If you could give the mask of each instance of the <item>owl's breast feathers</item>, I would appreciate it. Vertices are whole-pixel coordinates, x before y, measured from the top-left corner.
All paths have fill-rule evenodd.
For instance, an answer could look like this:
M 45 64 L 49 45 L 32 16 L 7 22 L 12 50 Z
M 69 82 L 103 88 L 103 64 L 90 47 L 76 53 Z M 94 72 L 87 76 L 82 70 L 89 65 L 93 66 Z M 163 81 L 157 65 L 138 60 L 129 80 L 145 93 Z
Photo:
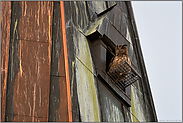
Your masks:
M 131 62 L 128 56 L 128 55 L 123 54 L 122 56 L 118 55 L 114 56 L 111 61 L 109 65 L 109 71 L 114 70 L 114 68 L 119 66 L 119 64 L 122 64 L 120 65 L 125 64 L 125 67 L 124 65 L 122 69 L 124 70 L 120 72 L 116 72 L 116 74 L 120 74 L 118 75 L 122 76 L 120 80 L 124 80 L 124 77 L 127 77 L 129 74 L 131 70 L 130 66 L 129 68 L 128 66 L 125 62 L 125 61 L 128 62 L 129 65 L 131 65 Z
M 120 56 L 116 55 L 118 56 L 114 56 L 111 61 L 109 65 L 109 70 L 117 66 L 121 63 L 124 63 L 126 60 L 131 66 L 131 63 L 129 57 L 126 55 Z

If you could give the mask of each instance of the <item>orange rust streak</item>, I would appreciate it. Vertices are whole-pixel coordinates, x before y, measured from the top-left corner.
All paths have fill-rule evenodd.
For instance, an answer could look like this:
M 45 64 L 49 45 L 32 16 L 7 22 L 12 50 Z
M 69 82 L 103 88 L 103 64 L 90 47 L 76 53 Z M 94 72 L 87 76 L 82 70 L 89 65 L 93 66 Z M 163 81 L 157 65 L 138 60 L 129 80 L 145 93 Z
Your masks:
M 1 68 L 1 71 L 3 71 L 7 72 L 7 69 L 5 69 Z
M 69 122 L 72 122 L 72 115 L 71 100 L 70 87 L 69 72 L 68 60 L 67 47 L 66 35 L 65 22 L 64 6 L 63 1 L 60 1 L 61 17 L 62 32 L 61 33 L 63 34 L 61 34 L 63 38 L 64 55 L 65 65 L 66 78 L 67 90 L 67 95 L 68 101 L 67 99 L 68 103 L 68 108 Z
M 6 94 L 7 78 L 8 61 L 9 55 L 9 50 L 10 30 L 11 14 L 11 1 L 1 1 L 1 81 L 2 79 L 1 84 L 1 119 L 0 117 L 1 121 L 1 122 L 5 122 L 5 114 L 6 98 Z

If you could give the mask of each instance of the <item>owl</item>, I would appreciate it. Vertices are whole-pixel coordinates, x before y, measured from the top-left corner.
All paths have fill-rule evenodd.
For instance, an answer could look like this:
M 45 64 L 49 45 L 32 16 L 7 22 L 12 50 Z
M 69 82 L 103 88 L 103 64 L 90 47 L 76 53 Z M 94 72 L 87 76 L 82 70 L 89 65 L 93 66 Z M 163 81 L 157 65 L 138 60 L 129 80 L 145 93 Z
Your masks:
M 109 72 L 111 72 L 114 74 L 112 75 L 116 77 L 117 74 L 118 78 L 118 81 L 124 81 L 124 78 L 128 76 L 131 70 L 131 68 L 126 64 L 128 63 L 130 66 L 131 64 L 131 62 L 129 58 L 128 53 L 127 45 L 117 45 L 115 48 L 115 55 L 111 60 L 109 66 Z M 121 67 L 120 68 L 123 70 L 119 71 L 117 71 L 119 70 L 115 68 L 118 67 L 119 69 L 119 65 Z M 120 65 L 119 64 L 123 65 L 122 66 L 122 68 Z M 125 64 L 125 61 L 128 62 L 126 63 Z

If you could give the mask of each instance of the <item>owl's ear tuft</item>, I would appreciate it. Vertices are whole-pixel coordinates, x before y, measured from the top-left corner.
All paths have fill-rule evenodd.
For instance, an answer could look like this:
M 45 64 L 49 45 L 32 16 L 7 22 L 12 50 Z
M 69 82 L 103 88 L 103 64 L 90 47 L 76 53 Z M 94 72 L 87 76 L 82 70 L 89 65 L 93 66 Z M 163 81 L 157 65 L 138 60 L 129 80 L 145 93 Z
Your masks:
M 123 48 L 128 45 L 122 45 L 122 49 Z
M 116 51 L 119 47 L 119 45 L 116 45 L 115 50 Z
M 116 45 L 115 50 L 115 51 L 116 56 L 119 52 L 119 45 Z

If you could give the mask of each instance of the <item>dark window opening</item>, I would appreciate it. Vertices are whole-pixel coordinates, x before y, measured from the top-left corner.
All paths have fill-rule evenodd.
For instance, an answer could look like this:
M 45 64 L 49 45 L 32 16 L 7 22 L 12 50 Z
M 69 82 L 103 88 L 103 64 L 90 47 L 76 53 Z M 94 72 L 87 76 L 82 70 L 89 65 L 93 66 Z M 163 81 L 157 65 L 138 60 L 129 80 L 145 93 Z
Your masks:
M 111 61 L 111 60 L 114 56 L 115 55 L 114 52 L 109 48 L 111 47 L 108 47 L 106 53 L 106 74 L 109 69 L 109 65 Z

